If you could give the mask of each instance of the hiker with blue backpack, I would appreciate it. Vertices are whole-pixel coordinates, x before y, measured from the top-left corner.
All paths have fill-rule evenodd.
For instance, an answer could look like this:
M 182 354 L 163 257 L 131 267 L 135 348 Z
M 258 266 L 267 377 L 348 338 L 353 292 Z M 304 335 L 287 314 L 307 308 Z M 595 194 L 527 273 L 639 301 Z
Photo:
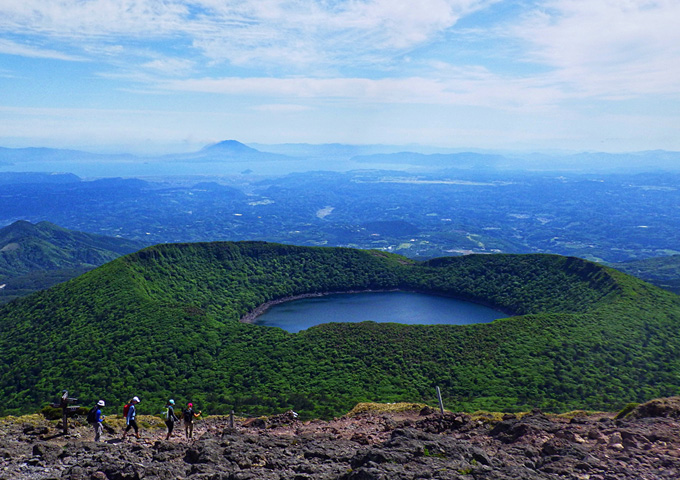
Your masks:
M 136 404 L 140 403 L 140 399 L 136 396 L 135 396 L 126 407 L 128 408 L 127 413 L 125 416 L 127 426 L 123 434 L 123 441 L 131 428 L 134 428 L 135 434 L 138 439 L 141 438 L 139 434 L 139 428 L 136 421 Z
M 94 430 L 94 441 L 99 443 L 103 429 L 103 422 L 105 417 L 102 413 L 101 408 L 105 406 L 104 400 L 99 400 L 95 406 L 91 408 L 88 414 L 87 419 L 88 423 L 92 425 Z

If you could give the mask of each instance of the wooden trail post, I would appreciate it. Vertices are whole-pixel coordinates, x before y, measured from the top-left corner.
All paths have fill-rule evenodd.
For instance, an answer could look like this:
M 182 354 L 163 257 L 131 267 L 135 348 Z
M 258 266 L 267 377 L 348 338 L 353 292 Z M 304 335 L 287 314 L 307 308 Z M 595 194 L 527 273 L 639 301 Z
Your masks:
M 70 403 L 74 403 L 79 400 L 76 398 L 70 398 L 68 395 L 68 391 L 64 390 L 59 403 L 54 403 L 50 405 L 53 407 L 62 409 L 62 423 L 63 433 L 66 434 L 68 433 L 68 415 L 74 413 L 81 406 L 75 405 L 69 405 Z
M 444 416 L 444 408 L 441 393 L 439 385 L 438 387 L 437 385 L 436 390 L 438 399 L 440 410 L 441 417 L 442 416 Z

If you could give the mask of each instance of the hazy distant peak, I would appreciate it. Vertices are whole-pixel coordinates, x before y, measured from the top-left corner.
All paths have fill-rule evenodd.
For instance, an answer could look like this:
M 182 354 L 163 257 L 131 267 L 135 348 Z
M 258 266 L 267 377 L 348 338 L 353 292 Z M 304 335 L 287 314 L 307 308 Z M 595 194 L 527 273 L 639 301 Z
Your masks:
M 11 224 L 0 229 L 0 246 L 5 240 L 10 239 L 13 241 L 23 238 L 27 236 L 32 237 L 36 237 L 44 239 L 49 238 L 56 233 L 74 233 L 64 228 L 47 221 L 41 221 L 34 224 L 26 220 L 18 220 Z
M 28 221 L 24 220 L 19 220 L 6 227 L 1 231 L 14 233 L 35 232 L 36 228 L 35 225 Z
M 206 146 L 200 150 L 202 152 L 206 152 L 211 153 L 215 152 L 228 153 L 255 153 L 260 152 L 242 143 L 235 140 L 226 140 L 210 145 Z
M 54 184 L 77 183 L 81 181 L 79 177 L 70 173 L 54 173 L 32 172 L 0 172 L 0 185 L 23 184 Z

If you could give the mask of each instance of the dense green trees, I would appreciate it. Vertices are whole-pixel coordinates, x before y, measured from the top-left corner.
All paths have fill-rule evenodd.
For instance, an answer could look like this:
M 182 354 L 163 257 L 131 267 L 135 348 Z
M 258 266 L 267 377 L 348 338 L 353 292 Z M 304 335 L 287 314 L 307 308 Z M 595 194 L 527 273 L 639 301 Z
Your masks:
M 146 245 L 138 242 L 67 230 L 45 221 L 34 224 L 24 221 L 16 221 L 10 225 L 0 229 L 0 286 L 0 303 L 44 289 L 77 276 L 124 254 L 135 252 Z
M 152 247 L 114 261 L 66 283 L 9 304 L 0 309 L 0 414 L 36 410 L 65 387 L 87 402 L 103 396 L 111 406 L 139 394 L 148 413 L 156 413 L 168 396 L 200 404 L 206 412 L 266 413 L 293 408 L 305 416 L 330 416 L 345 412 L 359 401 L 434 401 L 434 386 L 441 386 L 448 408 L 520 409 L 536 406 L 552 410 L 579 408 L 614 408 L 626 403 L 679 392 L 677 377 L 678 367 L 680 304 L 678 297 L 616 271 L 578 259 L 548 255 L 493 255 L 443 258 L 420 263 L 382 252 L 335 248 L 311 248 L 253 242 L 177 244 Z M 371 289 L 398 289 L 428 291 L 488 303 L 516 316 L 481 325 L 457 326 L 412 326 L 372 323 L 323 325 L 295 334 L 239 322 L 239 318 L 268 301 L 307 293 Z

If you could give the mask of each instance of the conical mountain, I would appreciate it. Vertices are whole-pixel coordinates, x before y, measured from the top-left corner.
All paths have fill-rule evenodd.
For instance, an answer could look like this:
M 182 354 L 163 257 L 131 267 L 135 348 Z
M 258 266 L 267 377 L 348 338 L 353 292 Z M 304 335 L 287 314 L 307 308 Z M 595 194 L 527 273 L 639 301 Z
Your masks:
M 169 155 L 165 157 L 170 160 L 181 161 L 190 160 L 196 162 L 240 162 L 290 160 L 294 157 L 279 154 L 266 152 L 255 149 L 235 140 L 225 140 L 204 147 L 198 151 L 184 154 Z
M 212 154 L 216 153 L 225 154 L 234 154 L 238 155 L 247 154 L 249 155 L 261 153 L 257 150 L 235 140 L 226 140 L 203 147 L 200 151 L 206 153 Z

